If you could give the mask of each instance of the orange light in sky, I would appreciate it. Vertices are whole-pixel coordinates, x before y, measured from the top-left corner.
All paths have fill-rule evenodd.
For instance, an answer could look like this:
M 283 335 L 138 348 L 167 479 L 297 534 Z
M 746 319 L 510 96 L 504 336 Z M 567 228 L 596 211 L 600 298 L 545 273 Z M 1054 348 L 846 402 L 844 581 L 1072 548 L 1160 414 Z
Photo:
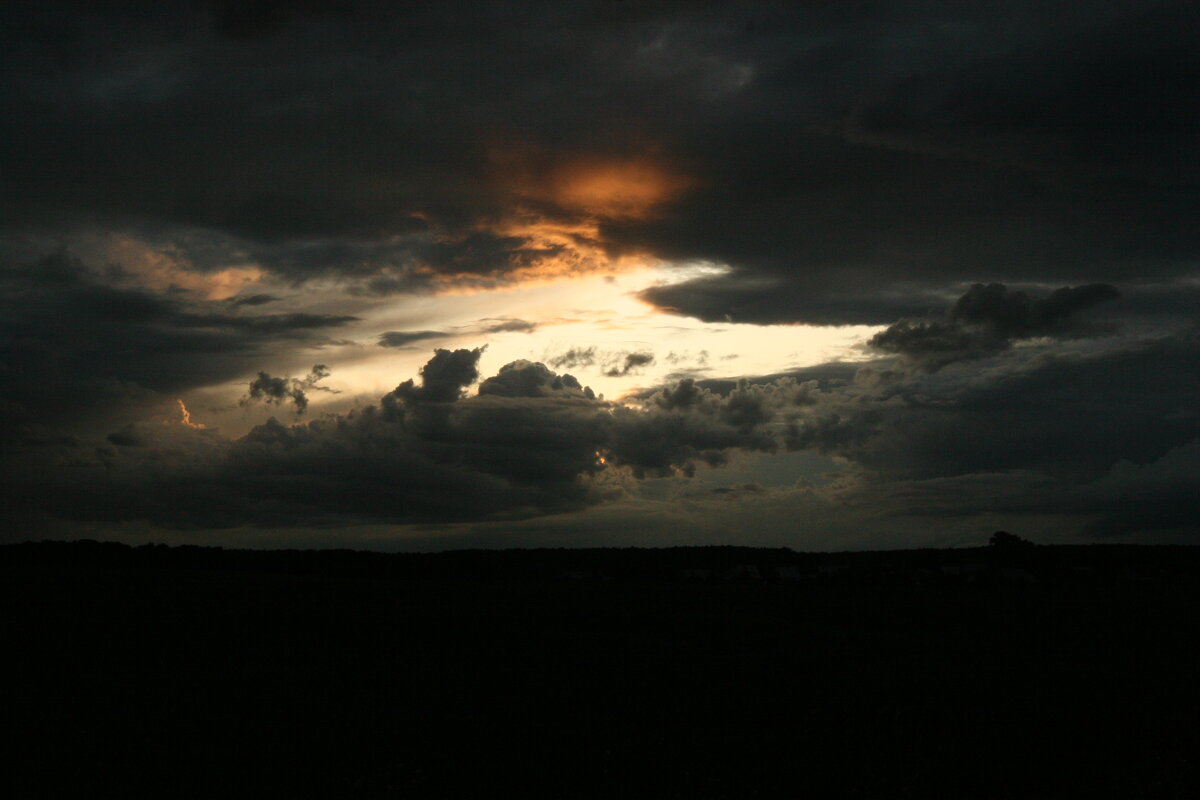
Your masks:
M 183 426 L 194 429 L 203 429 L 207 426 L 201 423 L 195 423 L 191 421 L 191 415 L 184 402 L 182 399 L 177 399 L 181 414 L 181 418 L 180 422 Z
M 506 263 L 489 265 L 473 273 L 438 274 L 436 270 L 430 270 L 441 291 L 466 292 L 494 289 L 509 284 L 551 281 L 589 273 L 620 272 L 652 265 L 655 259 L 645 253 L 626 252 L 616 255 L 603 237 L 602 224 L 605 220 L 650 218 L 663 206 L 692 185 L 695 181 L 647 157 L 608 158 L 593 156 L 563 157 L 518 146 L 509 146 L 492 151 L 495 186 L 506 199 L 507 211 L 496 217 L 480 221 L 474 229 L 522 241 Z
M 194 269 L 187 258 L 169 248 L 153 246 L 130 235 L 113 234 L 97 240 L 96 249 L 108 260 L 121 266 L 127 276 L 143 286 L 158 291 L 180 288 L 210 300 L 223 300 L 233 296 L 245 288 L 261 281 L 266 274 L 263 269 L 250 263 L 210 272 Z
M 613 218 L 644 218 L 650 216 L 657 207 L 670 200 L 689 185 L 688 181 L 650 162 L 629 160 L 631 161 L 587 161 L 570 164 L 555 171 L 549 189 L 553 200 L 564 209 L 594 216 Z
M 599 223 L 595 220 L 560 221 L 530 213 L 520 214 L 479 227 L 492 233 L 521 240 L 521 248 L 511 255 L 506 263 L 493 265 L 490 269 L 446 274 L 430 269 L 427 274 L 438 286 L 438 293 L 465 294 L 546 283 L 596 273 L 615 273 L 654 266 L 656 259 L 646 253 L 628 252 L 615 255 L 609 252 L 602 239 Z

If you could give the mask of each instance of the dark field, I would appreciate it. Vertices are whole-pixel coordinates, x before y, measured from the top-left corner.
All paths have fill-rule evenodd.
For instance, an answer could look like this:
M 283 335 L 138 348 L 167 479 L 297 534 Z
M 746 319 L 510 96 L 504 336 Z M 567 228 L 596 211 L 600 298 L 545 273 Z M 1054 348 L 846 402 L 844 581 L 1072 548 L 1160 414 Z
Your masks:
M 10 733 L 0 785 L 5 797 L 74 796 L 489 796 L 503 791 L 521 797 L 1193 797 L 1199 791 L 1200 555 L 1188 548 L 1078 547 L 812 555 L 779 550 L 543 551 L 390 556 L 346 553 L 260 553 L 79 543 L 0 547 L 4 723 Z

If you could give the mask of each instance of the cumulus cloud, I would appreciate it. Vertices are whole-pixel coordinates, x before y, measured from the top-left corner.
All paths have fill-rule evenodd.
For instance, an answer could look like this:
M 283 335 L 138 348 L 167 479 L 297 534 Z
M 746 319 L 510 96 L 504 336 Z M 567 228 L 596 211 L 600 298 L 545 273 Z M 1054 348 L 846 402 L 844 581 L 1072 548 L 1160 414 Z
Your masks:
M 460 398 L 466 388 L 478 378 L 478 361 L 483 349 L 461 349 L 453 351 L 438 349 L 433 357 L 421 370 L 421 382 L 418 386 L 411 379 L 402 383 L 384 398 L 385 407 L 399 403 L 450 403 Z
M 515 397 L 574 396 L 594 400 L 595 396 L 590 387 L 583 387 L 576 378 L 569 374 L 558 375 L 540 363 L 521 360 L 503 366 L 498 374 L 482 382 L 478 394 Z
M 703 470 L 730 468 L 736 454 L 771 454 L 790 450 L 824 454 L 844 464 L 848 493 L 802 501 L 833 529 L 840 529 L 832 507 L 853 500 L 860 522 L 875 513 L 906 530 L 903 518 L 935 520 L 960 533 L 970 518 L 984 512 L 1046 528 L 1046 520 L 1059 519 L 1060 535 L 1186 530 L 1196 522 L 1187 502 L 1200 426 L 1193 400 L 1200 388 L 1200 344 L 1193 332 L 1142 338 L 1052 339 L 1031 347 L 1010 348 L 952 370 L 898 369 L 887 361 L 815 368 L 792 375 L 733 382 L 686 380 L 645 393 L 631 407 L 602 401 L 573 377 L 532 361 L 512 361 L 468 391 L 478 378 L 480 349 L 438 350 L 415 379 L 404 381 L 374 404 L 293 426 L 270 420 L 238 440 L 180 424 L 138 423 L 113 431 L 91 451 L 83 441 L 29 445 L 23 469 L 6 475 L 22 510 L 48 512 L 38 498 L 54 497 L 56 512 L 78 519 L 145 520 L 166 527 L 288 526 L 301 523 L 336 526 L 375 522 L 492 521 L 558 514 L 637 495 L 641 480 L 699 477 Z M 287 401 L 292 384 L 266 383 L 262 391 Z M 770 473 L 739 472 L 741 484 Z M 773 489 L 760 494 L 769 506 L 779 498 Z M 700 482 L 700 495 L 725 484 Z M 761 493 L 742 493 L 747 504 Z
M 91 461 L 57 451 L 17 480 L 21 484 L 51 482 L 70 495 L 70 502 L 55 501 L 56 512 L 88 520 L 146 519 L 166 527 L 222 527 L 232 525 L 347 524 L 351 522 L 492 519 L 540 515 L 594 504 L 628 488 L 620 479 L 606 480 L 605 474 L 645 477 L 694 474 L 698 464 L 720 465 L 736 450 L 771 452 L 780 447 L 781 431 L 772 424 L 775 409 L 793 402 L 794 381 L 757 387 L 744 383 L 724 397 L 690 384 L 664 391 L 642 407 L 624 407 L 602 401 L 573 377 L 528 360 L 509 363 L 481 383 L 477 394 L 467 396 L 466 390 L 477 378 L 481 349 L 437 350 L 416 380 L 406 380 L 373 405 L 302 424 L 285 425 L 273 419 L 234 441 L 185 424 L 136 423 L 109 434 Z M 320 364 L 303 380 L 259 375 L 247 396 L 264 402 L 304 404 L 297 398 L 329 374 Z M 27 505 L 36 506 L 40 493 L 27 493 Z M 64 457 L 74 464 L 63 472 Z

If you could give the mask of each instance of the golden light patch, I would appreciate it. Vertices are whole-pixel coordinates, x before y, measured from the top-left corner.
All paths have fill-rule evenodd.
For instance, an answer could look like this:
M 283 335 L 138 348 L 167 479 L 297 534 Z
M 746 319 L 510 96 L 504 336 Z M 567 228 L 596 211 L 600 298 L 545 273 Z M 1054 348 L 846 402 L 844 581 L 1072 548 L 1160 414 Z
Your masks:
M 550 153 L 534 148 L 511 144 L 493 148 L 491 155 L 493 179 L 499 192 L 509 197 L 514 205 L 529 210 L 536 207 L 540 213 L 580 219 L 638 219 L 648 217 L 693 185 L 696 181 L 650 155 L 614 157 Z
M 639 219 L 648 217 L 659 207 L 687 188 L 690 182 L 650 162 L 630 161 L 599 161 L 570 164 L 554 172 L 549 188 L 553 200 L 564 209 L 598 217 Z
M 176 399 L 181 413 L 180 424 L 185 427 L 196 429 L 202 429 L 206 428 L 205 424 L 192 422 L 190 413 L 182 399 Z
M 479 222 L 473 230 L 519 241 L 504 259 L 471 271 L 442 272 L 431 265 L 426 273 L 442 292 L 467 293 L 498 289 L 510 285 L 549 282 L 588 274 L 624 272 L 652 266 L 658 261 L 647 252 L 619 251 L 603 238 L 604 221 L 648 219 L 695 182 L 649 157 L 611 158 L 575 155 L 566 157 L 531 148 L 512 145 L 495 148 L 491 154 L 493 179 L 500 195 L 506 198 L 506 213 Z
M 530 214 L 514 216 L 478 229 L 497 235 L 520 240 L 521 244 L 502 262 L 471 272 L 441 273 L 430 267 L 424 273 L 438 288 L 438 293 L 465 294 L 524 286 L 534 286 L 589 274 L 625 272 L 654 265 L 657 260 L 644 253 L 625 253 L 614 255 L 608 252 L 602 241 L 598 222 L 591 220 L 563 222 Z
M 112 235 L 107 238 L 100 248 L 106 258 L 118 265 L 134 280 L 144 287 L 158 291 L 181 288 L 212 300 L 223 300 L 235 295 L 247 286 L 261 281 L 265 273 L 257 266 L 236 266 L 213 272 L 197 272 L 185 257 L 171 251 L 154 248 L 132 237 L 121 235 Z

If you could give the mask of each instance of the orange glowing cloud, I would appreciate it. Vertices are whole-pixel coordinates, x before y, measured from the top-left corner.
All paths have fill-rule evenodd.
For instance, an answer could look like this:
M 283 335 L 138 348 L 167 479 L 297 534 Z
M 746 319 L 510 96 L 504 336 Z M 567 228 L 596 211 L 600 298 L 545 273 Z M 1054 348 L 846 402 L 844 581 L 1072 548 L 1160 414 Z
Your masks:
M 444 291 L 468 292 L 491 289 L 510 283 L 546 282 L 595 272 L 616 272 L 653 265 L 654 260 L 648 253 L 616 252 L 604 239 L 602 226 L 605 221 L 649 219 L 694 184 L 695 180 L 649 157 L 554 156 L 535 149 L 510 146 L 492 152 L 493 181 L 507 211 L 478 223 L 473 230 L 521 240 L 521 244 L 505 264 L 495 264 L 473 273 L 440 274 L 432 266 L 429 273 Z
M 176 399 L 181 413 L 180 425 L 197 430 L 206 428 L 205 424 L 192 422 L 190 413 L 182 399 Z
M 641 219 L 651 216 L 656 209 L 676 196 L 690 185 L 690 181 L 648 161 L 627 160 L 623 161 L 601 160 L 570 163 L 554 171 L 547 187 L 550 198 L 565 210 L 596 217 Z
M 210 300 L 222 300 L 233 296 L 246 287 L 262 280 L 265 271 L 254 265 L 231 266 L 218 271 L 206 272 L 195 270 L 186 257 L 175 251 L 151 246 L 133 237 L 113 233 L 99 242 L 97 249 L 107 260 L 120 266 L 129 278 L 141 285 L 157 291 L 180 288 Z
M 548 153 L 535 147 L 509 144 L 493 148 L 491 155 L 493 180 L 497 191 L 515 205 L 523 207 L 537 206 L 542 212 L 577 218 L 647 218 L 694 184 L 693 180 L 654 155 L 610 156 Z

